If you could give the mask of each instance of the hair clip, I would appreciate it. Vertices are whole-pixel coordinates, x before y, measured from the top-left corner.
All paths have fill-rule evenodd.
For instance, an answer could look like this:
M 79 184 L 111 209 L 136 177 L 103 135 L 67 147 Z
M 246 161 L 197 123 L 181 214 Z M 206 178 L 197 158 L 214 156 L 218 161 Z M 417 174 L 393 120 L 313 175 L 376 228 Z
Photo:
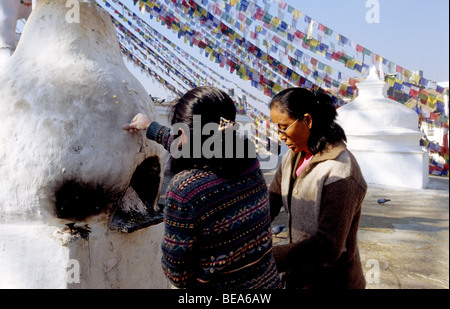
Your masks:
M 229 128 L 232 128 L 235 124 L 235 122 L 233 121 L 228 120 L 222 117 L 220 117 L 220 122 L 219 126 L 218 131 L 223 131 Z

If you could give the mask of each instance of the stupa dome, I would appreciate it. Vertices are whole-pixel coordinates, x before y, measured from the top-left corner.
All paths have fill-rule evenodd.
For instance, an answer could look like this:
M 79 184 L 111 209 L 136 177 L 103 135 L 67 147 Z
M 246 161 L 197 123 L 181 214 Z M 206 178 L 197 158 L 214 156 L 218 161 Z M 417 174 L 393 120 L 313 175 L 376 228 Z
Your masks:
M 411 109 L 395 101 L 388 98 L 387 93 L 389 85 L 378 77 L 377 68 L 373 65 L 366 80 L 356 84 L 360 95 L 350 104 L 342 106 L 339 110 L 340 115 L 339 120 L 345 127 L 346 133 L 352 135 L 371 134 L 375 135 L 384 134 L 388 135 L 395 134 L 411 134 L 415 135 L 420 134 L 418 129 L 419 119 L 418 115 Z
M 428 153 L 423 150 L 420 145 L 420 140 L 423 134 L 418 128 L 419 122 L 418 115 L 412 110 L 402 104 L 388 98 L 387 91 L 390 86 L 378 77 L 376 66 L 373 66 L 366 80 L 357 84 L 359 95 L 355 100 L 339 108 L 337 121 L 343 128 L 347 136 L 347 147 L 355 156 L 358 161 L 367 183 L 381 185 L 415 188 L 424 188 L 428 181 Z M 380 76 L 385 76 L 382 71 Z

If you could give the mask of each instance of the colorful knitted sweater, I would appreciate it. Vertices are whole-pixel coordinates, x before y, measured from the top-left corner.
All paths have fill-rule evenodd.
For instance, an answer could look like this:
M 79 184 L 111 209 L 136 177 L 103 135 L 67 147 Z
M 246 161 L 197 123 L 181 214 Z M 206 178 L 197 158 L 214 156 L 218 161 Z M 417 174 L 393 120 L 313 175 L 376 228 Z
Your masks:
M 210 171 L 197 169 L 185 170 L 175 175 L 166 191 L 165 222 L 165 231 L 162 246 L 162 266 L 166 275 L 175 286 L 183 288 L 234 289 L 275 289 L 281 286 L 272 252 L 271 218 L 268 203 L 268 191 L 258 160 L 254 159 L 253 164 L 233 179 L 225 179 Z M 147 137 L 161 144 L 168 150 L 173 139 L 169 129 L 153 121 L 147 131 Z

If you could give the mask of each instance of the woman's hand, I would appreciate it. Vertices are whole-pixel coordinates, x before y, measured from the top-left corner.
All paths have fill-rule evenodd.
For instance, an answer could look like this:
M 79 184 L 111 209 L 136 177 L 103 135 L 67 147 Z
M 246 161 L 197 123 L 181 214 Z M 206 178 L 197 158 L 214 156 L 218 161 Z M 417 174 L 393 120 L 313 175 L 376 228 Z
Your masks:
M 122 127 L 123 130 L 126 130 L 130 132 L 128 133 L 134 133 L 139 131 L 140 130 L 147 130 L 148 126 L 150 125 L 152 121 L 145 115 L 141 113 L 138 113 L 133 119 L 131 123 Z

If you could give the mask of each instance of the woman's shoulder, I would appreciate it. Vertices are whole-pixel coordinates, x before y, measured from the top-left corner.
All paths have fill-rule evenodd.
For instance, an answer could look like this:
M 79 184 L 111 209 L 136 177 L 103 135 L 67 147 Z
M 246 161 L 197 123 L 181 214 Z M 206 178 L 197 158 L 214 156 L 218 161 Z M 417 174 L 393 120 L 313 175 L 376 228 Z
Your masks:
M 366 184 L 359 165 L 356 159 L 353 155 L 350 150 L 348 150 L 345 144 L 342 143 L 334 146 L 334 158 L 329 160 L 325 161 L 322 168 L 326 167 L 327 169 L 328 180 L 327 183 L 343 179 L 352 179 L 358 183 L 362 187 L 366 186 Z
M 196 169 L 187 169 L 175 174 L 172 178 L 168 186 L 166 193 L 166 202 L 165 213 L 167 217 L 176 220 L 195 220 L 199 214 L 200 209 L 196 206 L 205 194 L 205 192 L 202 187 L 210 182 L 214 182 L 215 176 L 213 173 L 204 170 Z

